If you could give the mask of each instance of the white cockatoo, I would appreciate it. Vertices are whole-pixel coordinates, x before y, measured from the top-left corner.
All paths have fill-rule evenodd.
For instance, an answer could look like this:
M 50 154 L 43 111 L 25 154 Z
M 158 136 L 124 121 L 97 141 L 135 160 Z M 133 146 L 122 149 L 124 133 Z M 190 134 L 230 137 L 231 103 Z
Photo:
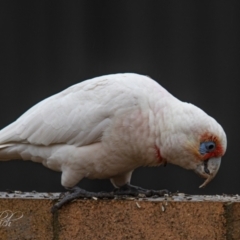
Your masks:
M 67 189 L 72 189 L 72 192 L 55 205 L 55 209 L 61 207 L 63 203 L 83 195 L 87 196 L 88 192 L 76 187 L 79 181 L 84 178 L 97 179 L 109 178 L 114 186 L 119 189 L 115 193 L 125 194 L 134 191 L 143 191 L 143 189 L 129 185 L 133 170 L 141 166 L 156 166 L 169 163 L 193 170 L 198 174 L 207 179 L 200 187 L 204 186 L 214 178 L 218 171 L 221 161 L 221 157 L 225 154 L 227 141 L 223 128 L 211 117 L 194 105 L 180 101 L 149 77 L 131 73 L 107 75 L 84 81 L 46 99 L 35 105 L 14 122 L 0 131 L 0 160 L 23 159 L 41 163 L 45 166 L 53 170 L 62 172 L 61 183 Z M 158 191 L 150 191 L 154 194 L 164 192 Z

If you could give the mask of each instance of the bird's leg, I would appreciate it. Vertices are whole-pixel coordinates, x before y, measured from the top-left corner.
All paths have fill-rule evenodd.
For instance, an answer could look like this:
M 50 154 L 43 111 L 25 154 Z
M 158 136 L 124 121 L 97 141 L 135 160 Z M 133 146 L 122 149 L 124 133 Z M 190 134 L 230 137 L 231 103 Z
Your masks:
M 143 194 L 147 197 L 150 197 L 155 195 L 160 196 L 162 196 L 169 193 L 168 190 L 150 190 L 128 184 L 126 184 L 121 187 L 114 190 L 116 191 L 112 192 L 90 192 L 80 188 L 76 186 L 70 189 L 68 193 L 64 195 L 62 199 L 61 199 L 52 207 L 51 212 L 53 213 L 57 211 L 59 209 L 65 204 L 79 198 L 94 198 L 92 197 L 101 198 L 106 198 L 111 199 L 115 197 L 113 196 L 121 196 L 125 195 L 134 196 L 138 196 L 139 194 Z
M 144 189 L 140 187 L 131 185 L 127 183 L 121 187 L 116 189 L 114 192 L 115 195 L 125 195 L 138 196 L 139 194 L 143 194 L 147 197 L 150 197 L 155 195 L 160 196 L 164 196 L 164 194 L 168 194 L 169 192 L 169 191 L 165 189 L 161 190 L 152 190 Z
M 51 212 L 53 213 L 59 209 L 65 204 L 74 200 L 74 199 L 83 198 L 91 198 L 95 197 L 100 198 L 114 198 L 114 194 L 113 192 L 107 193 L 109 192 L 89 192 L 76 186 L 72 188 L 71 188 L 69 193 L 65 194 L 63 198 L 61 199 L 52 207 Z

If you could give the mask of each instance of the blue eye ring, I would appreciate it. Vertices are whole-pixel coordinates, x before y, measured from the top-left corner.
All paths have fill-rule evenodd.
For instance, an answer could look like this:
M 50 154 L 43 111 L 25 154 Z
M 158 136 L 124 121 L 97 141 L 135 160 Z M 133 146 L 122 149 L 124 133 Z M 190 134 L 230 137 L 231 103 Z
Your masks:
M 208 141 L 206 142 L 202 142 L 200 145 L 200 146 L 199 150 L 200 154 L 205 155 L 203 154 L 209 153 L 215 150 L 216 146 L 216 143 L 212 141 Z

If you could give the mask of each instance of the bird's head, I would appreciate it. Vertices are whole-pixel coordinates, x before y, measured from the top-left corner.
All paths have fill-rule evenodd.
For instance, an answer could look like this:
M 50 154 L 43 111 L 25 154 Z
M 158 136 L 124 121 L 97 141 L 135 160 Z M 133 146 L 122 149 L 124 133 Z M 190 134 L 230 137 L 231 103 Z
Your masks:
M 179 106 L 171 113 L 175 113 L 170 126 L 171 135 L 168 139 L 166 147 L 167 151 L 167 161 L 180 166 L 184 168 L 193 170 L 197 174 L 206 179 L 204 183 L 199 187 L 201 188 L 207 185 L 216 175 L 219 169 L 221 163 L 221 159 L 226 150 L 227 142 L 226 135 L 222 127 L 213 118 L 209 116 L 203 111 L 192 104 L 185 103 L 181 106 Z
M 221 159 L 225 152 L 226 148 L 226 138 L 225 134 L 222 134 L 222 136 L 217 135 L 212 133 L 206 132 L 206 133 L 202 135 L 199 139 L 198 144 L 198 149 L 194 148 L 195 149 L 188 149 L 194 154 L 196 159 L 198 162 L 195 166 L 193 170 L 199 175 L 206 179 L 204 183 L 200 186 L 200 188 L 204 187 L 214 178 L 218 171 L 221 163 Z

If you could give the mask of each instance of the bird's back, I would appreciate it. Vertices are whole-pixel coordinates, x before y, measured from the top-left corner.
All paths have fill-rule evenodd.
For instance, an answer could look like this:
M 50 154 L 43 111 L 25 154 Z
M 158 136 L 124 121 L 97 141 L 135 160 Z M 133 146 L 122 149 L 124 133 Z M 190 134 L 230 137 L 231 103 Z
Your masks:
M 88 80 L 72 86 L 59 93 L 52 96 L 40 102 L 31 108 L 14 122 L 0 131 L 0 148 L 13 143 L 27 143 L 47 146 L 53 144 L 65 143 L 80 146 L 92 143 L 98 140 L 102 133 L 110 123 L 116 112 L 125 111 L 136 105 L 143 104 L 148 101 L 145 97 L 160 91 L 167 93 L 162 87 L 148 77 L 136 74 L 129 73 L 125 74 L 116 74 L 103 76 Z

